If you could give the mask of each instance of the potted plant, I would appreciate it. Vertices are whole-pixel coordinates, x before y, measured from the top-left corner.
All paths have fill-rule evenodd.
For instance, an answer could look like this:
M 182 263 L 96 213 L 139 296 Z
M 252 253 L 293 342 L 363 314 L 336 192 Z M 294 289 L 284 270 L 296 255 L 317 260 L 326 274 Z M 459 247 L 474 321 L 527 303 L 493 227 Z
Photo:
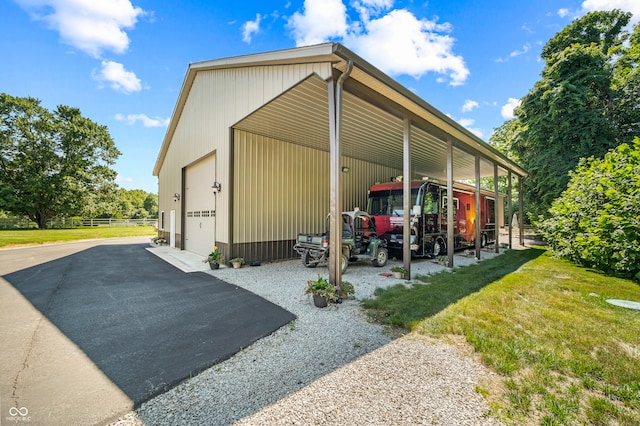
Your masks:
M 220 265 L 220 263 L 224 262 L 224 260 L 222 254 L 219 249 L 215 244 L 212 248 L 212 252 L 208 255 L 204 262 L 209 264 L 210 268 L 213 269 L 218 269 Z
M 326 279 L 318 275 L 317 280 L 308 280 L 305 294 L 312 294 L 315 306 L 320 308 L 328 306 L 332 302 L 336 302 L 339 298 L 337 288 Z
M 353 297 L 355 293 L 354 285 L 347 281 L 342 281 L 341 286 L 341 291 L 338 292 L 341 299 L 348 299 Z
M 152 244 L 155 245 L 162 246 L 160 245 L 166 244 L 166 240 L 165 238 L 160 236 L 155 236 L 157 237 L 152 237 L 151 240 Z
M 243 265 L 245 264 L 245 260 L 241 257 L 237 257 L 232 259 L 231 258 L 230 263 L 233 265 L 234 269 L 238 269 L 239 268 Z
M 403 266 L 395 266 L 391 268 L 391 270 L 394 274 L 395 278 L 404 278 L 407 272 L 406 268 Z

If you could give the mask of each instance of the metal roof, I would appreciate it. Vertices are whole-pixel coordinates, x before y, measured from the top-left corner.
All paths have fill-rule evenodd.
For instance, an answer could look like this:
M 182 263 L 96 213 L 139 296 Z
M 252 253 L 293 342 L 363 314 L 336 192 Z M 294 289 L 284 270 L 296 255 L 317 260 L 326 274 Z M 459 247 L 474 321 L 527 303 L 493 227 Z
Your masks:
M 336 74 L 343 72 L 348 61 L 353 61 L 353 70 L 344 85 L 343 110 L 341 141 L 343 156 L 401 169 L 403 164 L 403 118 L 411 118 L 411 157 L 412 171 L 417 175 L 446 180 L 447 141 L 451 140 L 454 147 L 453 171 L 455 179 L 473 179 L 475 175 L 475 154 L 481 157 L 481 176 L 493 176 L 495 163 L 499 168 L 499 174 L 503 175 L 510 171 L 519 176 L 527 176 L 526 171 L 456 122 L 339 43 L 325 43 L 319 45 L 197 63 L 190 65 L 166 135 L 154 169 L 154 175 L 158 174 L 183 106 L 197 71 L 227 68 L 317 62 L 332 62 Z M 235 124 L 235 128 L 322 150 L 329 150 L 329 116 L 326 81 L 314 73 L 275 99 L 264 105 Z

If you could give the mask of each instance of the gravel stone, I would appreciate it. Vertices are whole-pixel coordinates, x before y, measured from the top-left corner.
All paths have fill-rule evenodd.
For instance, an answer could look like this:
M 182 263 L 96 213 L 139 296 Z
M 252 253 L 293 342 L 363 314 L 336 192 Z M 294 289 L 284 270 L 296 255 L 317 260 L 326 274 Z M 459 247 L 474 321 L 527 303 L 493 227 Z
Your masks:
M 239 269 L 223 268 L 206 272 L 253 292 L 295 314 L 296 320 L 239 352 L 229 359 L 208 369 L 145 403 L 141 407 L 111 424 L 116 426 L 145 425 L 220 425 L 341 424 L 366 425 L 411 424 L 494 425 L 500 423 L 486 415 L 488 408 L 486 401 L 474 390 L 480 380 L 492 374 L 476 360 L 450 345 L 419 335 L 411 334 L 392 341 L 383 326 L 369 322 L 360 305 L 360 300 L 371 297 L 376 288 L 402 284 L 407 281 L 387 276 L 391 266 L 400 265 L 401 261 L 391 260 L 385 267 L 377 268 L 364 260 L 351 264 L 342 279 L 355 285 L 356 298 L 321 309 L 314 306 L 310 296 L 304 294 L 307 280 L 329 275 L 327 266 L 307 269 L 297 260 L 243 267 Z M 421 260 L 412 263 L 412 275 L 428 275 L 446 269 L 432 261 Z M 456 267 L 477 262 L 474 257 L 455 255 Z M 482 251 L 482 259 L 494 257 L 495 253 Z

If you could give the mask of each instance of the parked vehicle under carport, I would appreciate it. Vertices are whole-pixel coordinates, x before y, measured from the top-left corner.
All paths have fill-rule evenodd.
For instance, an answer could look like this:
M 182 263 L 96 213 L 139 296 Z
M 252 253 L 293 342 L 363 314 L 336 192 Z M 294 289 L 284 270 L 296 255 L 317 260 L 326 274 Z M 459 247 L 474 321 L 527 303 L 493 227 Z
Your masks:
M 349 263 L 361 260 L 371 261 L 374 266 L 379 267 L 386 265 L 388 258 L 388 252 L 386 246 L 386 242 L 377 236 L 374 219 L 366 212 L 358 210 L 342 212 L 343 229 L 342 236 L 341 269 L 344 274 Z M 321 264 L 327 264 L 329 257 L 329 216 L 327 216 L 327 232 L 320 234 L 298 234 L 297 241 L 293 248 L 301 257 L 302 264 L 308 268 L 314 268 Z

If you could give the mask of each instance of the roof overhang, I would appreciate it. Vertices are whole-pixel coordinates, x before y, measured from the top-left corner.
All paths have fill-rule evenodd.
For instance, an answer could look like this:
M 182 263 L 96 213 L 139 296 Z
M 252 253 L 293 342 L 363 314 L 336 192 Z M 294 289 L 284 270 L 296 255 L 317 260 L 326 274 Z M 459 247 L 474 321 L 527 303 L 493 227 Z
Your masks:
M 494 164 L 502 176 L 509 172 L 526 177 L 526 171 L 481 139 L 351 51 L 338 43 L 326 43 L 318 45 L 190 64 L 154 169 L 154 176 L 158 174 L 189 91 L 198 72 L 217 69 L 319 62 L 331 63 L 337 75 L 343 73 L 349 61 L 353 61 L 353 69 L 344 84 L 343 112 L 341 140 L 343 156 L 401 169 L 403 162 L 403 120 L 408 117 L 411 121 L 412 169 L 417 176 L 427 176 L 440 179 L 446 178 L 447 144 L 450 140 L 454 148 L 453 170 L 456 179 L 473 179 L 475 175 L 475 157 L 480 157 L 480 176 L 494 176 Z M 264 105 L 234 125 L 235 128 L 285 141 L 329 151 L 329 115 L 327 97 L 327 82 L 314 73 L 280 96 Z

